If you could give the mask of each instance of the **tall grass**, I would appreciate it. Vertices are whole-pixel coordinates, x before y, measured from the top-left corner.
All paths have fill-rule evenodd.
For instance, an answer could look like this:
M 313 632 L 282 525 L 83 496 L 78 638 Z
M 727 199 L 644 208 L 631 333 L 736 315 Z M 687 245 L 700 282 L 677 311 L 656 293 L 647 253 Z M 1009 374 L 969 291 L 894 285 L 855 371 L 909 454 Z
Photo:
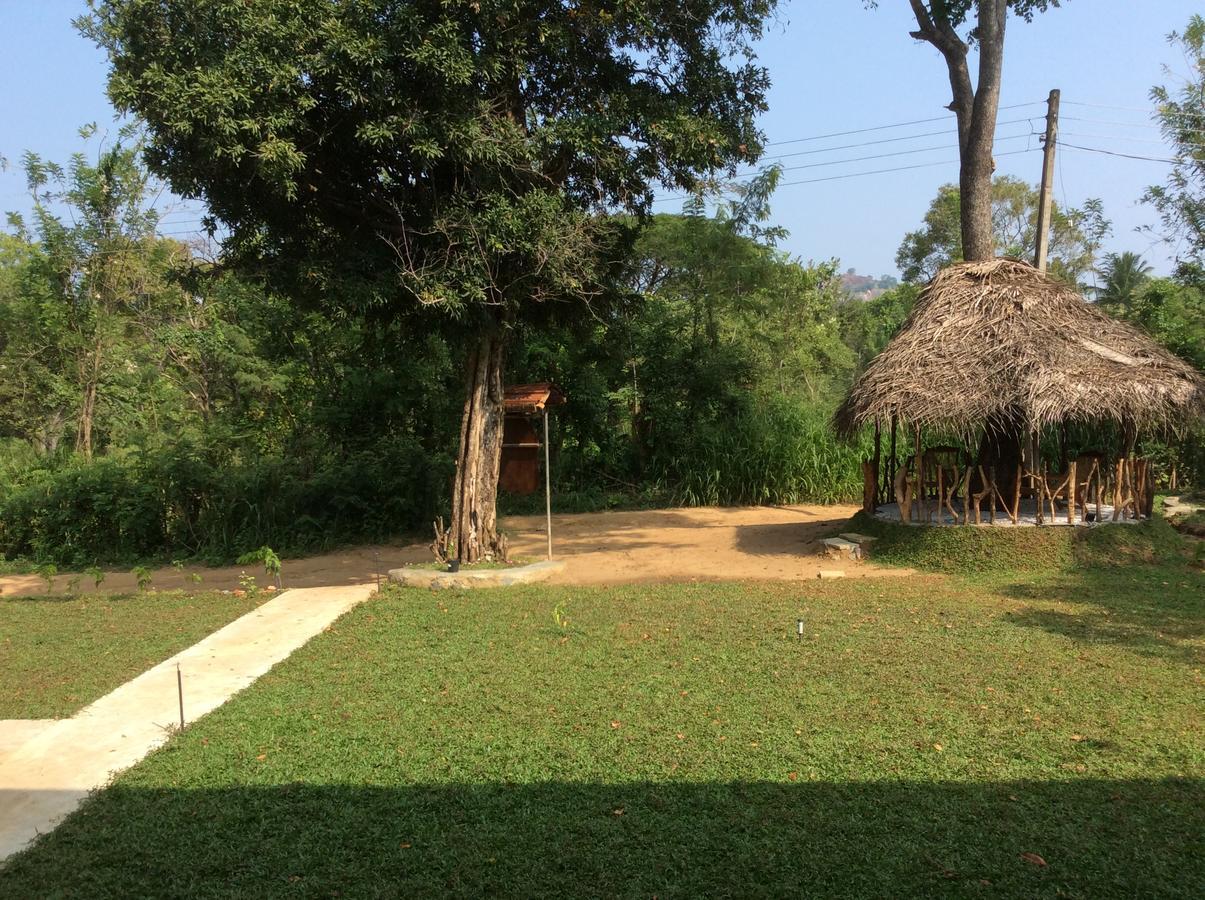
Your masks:
M 660 481 L 674 502 L 681 505 L 724 505 L 809 502 L 830 503 L 860 500 L 862 490 L 861 462 L 872 449 L 865 437 L 860 444 L 844 444 L 834 436 L 826 411 L 774 398 L 746 408 L 721 426 L 697 433 L 689 446 L 681 448 L 658 448 L 653 461 Z

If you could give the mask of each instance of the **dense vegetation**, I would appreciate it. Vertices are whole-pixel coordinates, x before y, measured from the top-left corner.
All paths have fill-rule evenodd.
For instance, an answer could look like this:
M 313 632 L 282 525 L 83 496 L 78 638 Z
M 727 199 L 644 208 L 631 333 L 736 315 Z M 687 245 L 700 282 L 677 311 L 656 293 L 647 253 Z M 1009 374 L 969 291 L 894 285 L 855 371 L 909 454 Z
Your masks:
M 156 234 L 155 186 L 140 166 L 138 135 L 128 134 L 90 161 L 81 154 L 63 169 L 30 155 L 24 162 L 36 203 L 28 221 L 14 217 L 0 249 L 0 554 L 73 566 L 186 557 L 225 561 L 265 543 L 288 555 L 426 529 L 448 501 L 459 425 L 466 343 L 454 328 L 423 329 L 373 310 L 330 312 L 290 302 L 253 277 L 204 260 L 191 248 Z M 836 262 L 806 263 L 776 248 L 783 233 L 768 225 L 775 172 L 748 182 L 710 213 L 696 200 L 682 214 L 651 217 L 621 274 L 624 296 L 607 313 L 521 327 L 509 356 L 507 381 L 552 380 L 565 387 L 570 402 L 553 416 L 554 486 L 563 510 L 636 503 L 706 504 L 856 500 L 860 495 L 859 462 L 867 448 L 837 443 L 827 423 L 837 397 L 905 319 L 919 289 L 905 283 L 871 300 L 852 300 L 842 291 Z M 1205 365 L 1205 288 L 1188 268 L 1174 279 L 1156 279 L 1112 258 L 1105 267 L 1101 303 L 1145 328 L 1197 365 Z M 1157 449 L 1190 481 L 1205 463 L 1197 440 Z M 523 509 L 523 498 L 503 498 L 511 510 Z

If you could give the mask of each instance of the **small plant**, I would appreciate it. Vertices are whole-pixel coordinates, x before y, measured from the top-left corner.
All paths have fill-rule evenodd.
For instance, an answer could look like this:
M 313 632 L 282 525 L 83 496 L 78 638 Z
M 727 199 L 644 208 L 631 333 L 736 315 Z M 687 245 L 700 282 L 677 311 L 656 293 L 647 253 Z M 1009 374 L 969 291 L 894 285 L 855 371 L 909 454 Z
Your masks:
M 53 564 L 45 564 L 38 567 L 35 571 L 46 583 L 47 587 L 47 593 L 53 593 L 55 580 L 58 573 L 57 567 Z
M 559 603 L 554 607 L 553 614 L 553 619 L 556 625 L 562 630 L 566 630 L 569 625 L 569 621 L 565 614 L 566 610 L 563 604 Z
M 248 595 L 253 596 L 257 593 L 258 589 L 255 577 L 244 571 L 240 573 L 238 581 L 241 589 Z
M 105 579 L 105 572 L 98 567 L 93 566 L 86 569 L 84 574 L 85 574 L 94 580 L 94 588 L 98 590 Z
M 200 585 L 203 579 L 200 573 L 194 571 L 189 573 L 186 577 L 188 581 L 194 585 Z
M 185 564 L 183 560 L 177 559 L 176 560 L 172 560 L 171 565 L 177 572 L 182 572 Z
M 152 577 L 151 570 L 145 566 L 138 566 L 131 570 L 131 574 L 135 577 L 139 592 L 146 592 L 150 588 L 152 581 Z
M 237 559 L 237 563 L 241 565 L 249 565 L 255 563 L 262 563 L 266 575 L 272 579 L 277 589 L 281 588 L 281 574 L 282 564 L 280 558 L 269 546 L 265 545 L 254 551 L 244 554 Z
M 78 594 L 82 576 L 77 574 L 70 577 L 67 582 L 67 592 L 71 594 Z

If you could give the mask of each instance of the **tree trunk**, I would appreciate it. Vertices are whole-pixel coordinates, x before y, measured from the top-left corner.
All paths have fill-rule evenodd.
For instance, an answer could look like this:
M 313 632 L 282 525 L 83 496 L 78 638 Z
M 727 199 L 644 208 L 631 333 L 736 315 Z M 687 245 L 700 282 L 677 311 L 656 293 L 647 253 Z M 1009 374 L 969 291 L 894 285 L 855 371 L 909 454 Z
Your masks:
M 1007 0 L 978 0 L 977 22 L 979 58 L 978 84 L 972 88 L 967 60 L 968 46 L 958 35 L 942 6 L 931 4 L 938 8 L 931 14 L 923 0 L 909 0 L 920 30 L 911 33 L 914 38 L 928 42 L 941 52 L 947 65 L 953 98 L 949 107 L 957 116 L 960 157 L 960 221 L 964 261 L 990 260 L 996 255 L 992 224 L 992 189 L 994 134 L 1000 95 Z
M 501 337 L 495 333 L 482 336 L 470 355 L 467 366 L 466 392 L 452 502 L 452 516 L 448 533 L 447 555 L 465 564 L 475 562 L 487 556 L 505 557 L 505 548 L 498 538 L 496 523 L 496 501 L 501 457 L 504 413 L 502 380 L 504 351 Z

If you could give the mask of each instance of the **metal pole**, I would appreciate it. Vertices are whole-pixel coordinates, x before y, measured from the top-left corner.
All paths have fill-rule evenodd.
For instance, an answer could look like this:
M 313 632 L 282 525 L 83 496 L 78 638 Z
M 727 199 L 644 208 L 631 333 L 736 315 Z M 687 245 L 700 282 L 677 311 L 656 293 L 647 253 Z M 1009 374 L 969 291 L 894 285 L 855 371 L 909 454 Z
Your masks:
M 1035 267 L 1041 272 L 1046 272 L 1052 200 L 1055 150 L 1057 139 L 1057 134 L 1060 93 L 1058 89 L 1050 90 L 1048 101 L 1048 109 L 1044 139 L 1044 152 L 1038 212 L 1035 258 Z
M 544 408 L 543 415 L 543 436 L 545 464 L 546 512 L 546 523 L 548 550 L 547 551 L 548 559 L 553 559 L 551 511 L 549 434 L 548 411 Z
M 180 729 L 183 730 L 185 725 L 183 704 L 182 681 L 182 676 L 179 663 L 177 663 L 178 696 L 179 704 Z

